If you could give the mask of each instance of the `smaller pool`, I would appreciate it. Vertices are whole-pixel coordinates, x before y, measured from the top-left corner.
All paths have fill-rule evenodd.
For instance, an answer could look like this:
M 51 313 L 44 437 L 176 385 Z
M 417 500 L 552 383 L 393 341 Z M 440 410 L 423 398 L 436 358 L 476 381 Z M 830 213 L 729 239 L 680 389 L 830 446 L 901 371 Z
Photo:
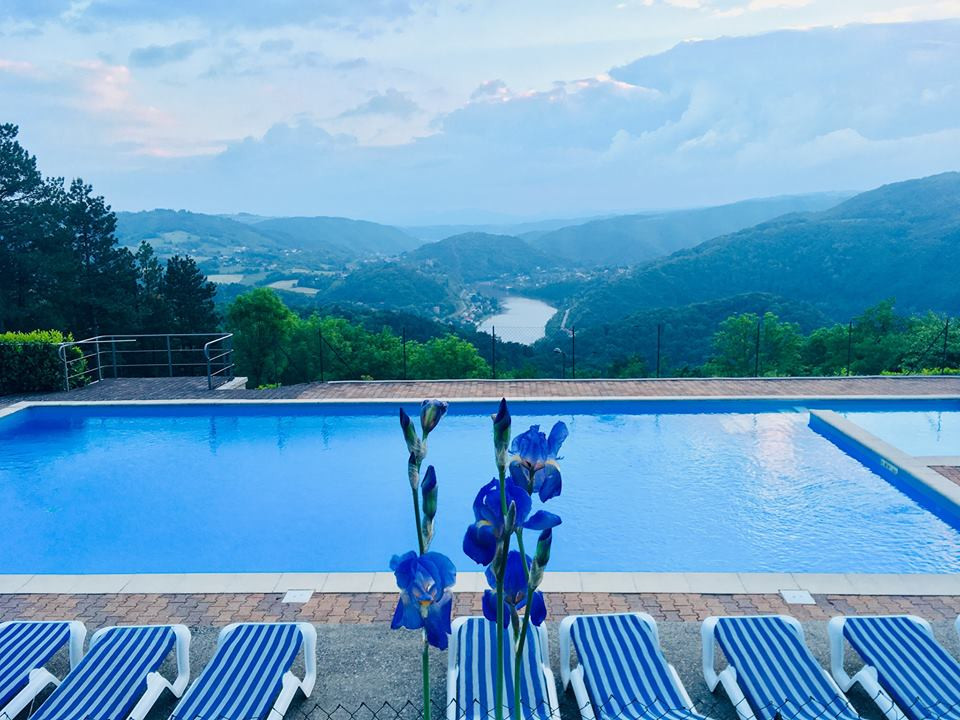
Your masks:
M 886 442 L 913 456 L 960 456 L 960 409 L 940 409 L 918 408 L 913 410 L 843 411 L 845 417 Z

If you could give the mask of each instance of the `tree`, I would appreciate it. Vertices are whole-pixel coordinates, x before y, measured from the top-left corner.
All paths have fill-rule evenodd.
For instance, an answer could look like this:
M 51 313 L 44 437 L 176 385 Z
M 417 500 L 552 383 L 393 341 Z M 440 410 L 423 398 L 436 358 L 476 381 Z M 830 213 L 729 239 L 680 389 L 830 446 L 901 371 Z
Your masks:
M 489 364 L 482 358 L 474 345 L 452 334 L 448 334 L 442 337 L 431 339 L 424 343 L 408 343 L 408 362 L 409 376 L 420 379 L 437 379 L 456 378 L 461 379 L 490 377 L 491 371 Z
M 283 303 L 276 292 L 268 288 L 257 288 L 237 297 L 228 308 L 226 316 L 228 330 L 234 334 L 234 347 L 238 372 L 249 376 L 248 385 L 254 388 L 279 382 L 286 365 L 285 346 L 295 325 L 296 317 Z
M 192 258 L 176 255 L 168 259 L 162 283 L 162 296 L 169 324 L 167 332 L 180 333 L 210 332 L 218 328 L 219 322 L 214 303 L 216 292 L 216 285 L 208 281 Z
M 164 295 L 164 267 L 156 255 L 151 245 L 145 241 L 142 241 L 135 254 L 138 277 L 137 312 L 139 320 L 138 324 L 141 331 L 148 333 L 156 333 L 163 332 L 170 324 L 167 306 Z
M 714 337 L 714 355 L 707 364 L 708 374 L 732 377 L 751 376 L 757 374 L 765 376 L 791 375 L 797 373 L 801 367 L 800 356 L 802 337 L 796 324 L 782 321 L 773 313 L 767 311 L 761 320 L 755 313 L 745 313 L 729 317 L 723 321 Z
M 97 332 L 126 333 L 136 330 L 135 306 L 129 301 L 137 294 L 137 273 L 135 259 L 128 249 L 118 247 L 115 235 L 116 218 L 102 196 L 94 196 L 92 187 L 78 178 L 72 181 L 65 198 L 67 234 L 74 259 L 75 275 L 60 286 L 65 296 L 60 300 L 67 309 L 68 326 L 85 334 L 93 334 Z

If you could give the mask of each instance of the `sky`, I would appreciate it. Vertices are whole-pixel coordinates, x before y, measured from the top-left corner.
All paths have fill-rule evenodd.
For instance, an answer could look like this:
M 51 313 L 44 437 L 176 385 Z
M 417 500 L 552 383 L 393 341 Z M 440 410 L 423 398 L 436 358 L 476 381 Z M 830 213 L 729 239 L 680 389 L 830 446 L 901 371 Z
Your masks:
M 0 122 L 18 123 L 22 140 L 48 176 L 83 177 L 117 209 L 182 208 L 201 212 L 349 216 L 395 223 L 494 222 L 720 204 L 750 197 L 835 190 L 862 190 L 892 181 L 960 168 L 960 0 L 459 0 L 338 0 L 247 2 L 239 0 L 0 0 Z

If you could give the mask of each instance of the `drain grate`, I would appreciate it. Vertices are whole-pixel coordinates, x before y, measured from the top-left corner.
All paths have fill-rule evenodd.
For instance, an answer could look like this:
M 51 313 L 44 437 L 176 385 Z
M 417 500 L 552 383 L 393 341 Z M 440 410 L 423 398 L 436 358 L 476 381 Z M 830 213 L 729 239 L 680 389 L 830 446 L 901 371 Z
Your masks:
M 814 605 L 816 602 L 810 592 L 806 590 L 794 589 L 788 590 L 780 590 L 779 592 L 782 598 L 787 604 L 796 605 Z
M 307 589 L 303 590 L 288 590 L 284 595 L 282 599 L 282 603 L 305 603 L 309 601 L 314 591 Z

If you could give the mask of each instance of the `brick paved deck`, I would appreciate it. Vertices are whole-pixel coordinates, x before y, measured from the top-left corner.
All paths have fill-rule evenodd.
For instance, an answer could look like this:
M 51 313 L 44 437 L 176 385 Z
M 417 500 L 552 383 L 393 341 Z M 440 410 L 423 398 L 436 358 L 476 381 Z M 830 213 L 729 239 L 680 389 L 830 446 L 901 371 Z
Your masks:
M 723 379 L 711 378 L 606 380 L 411 381 L 311 383 L 266 390 L 208 390 L 205 378 L 108 379 L 68 393 L 62 392 L 41 395 L 0 397 L 0 406 L 20 400 L 47 401 L 90 401 L 180 399 L 381 399 L 439 397 L 443 398 L 596 397 L 739 396 L 842 396 L 873 395 L 892 396 L 951 395 L 960 397 L 960 376 L 912 376 L 905 377 L 795 378 Z
M 301 620 L 322 623 L 385 623 L 391 620 L 398 598 L 394 593 L 316 594 L 305 604 L 281 603 L 282 594 L 269 594 L 108 594 L 104 595 L 32 594 L 0 594 L 0 621 L 15 619 L 76 619 L 84 621 L 91 628 L 114 624 L 179 622 L 192 626 L 219 626 L 238 621 L 286 621 Z M 777 595 L 704 595 L 683 593 L 631 594 L 605 593 L 548 593 L 547 606 L 554 621 L 568 614 L 628 611 L 643 611 L 662 621 L 700 621 L 711 615 L 785 613 L 803 620 L 825 620 L 837 614 L 910 613 L 932 620 L 954 620 L 960 612 L 960 596 L 917 596 L 815 595 L 816 605 L 788 605 Z M 474 615 L 482 613 L 480 593 L 460 593 L 456 597 L 453 616 Z

